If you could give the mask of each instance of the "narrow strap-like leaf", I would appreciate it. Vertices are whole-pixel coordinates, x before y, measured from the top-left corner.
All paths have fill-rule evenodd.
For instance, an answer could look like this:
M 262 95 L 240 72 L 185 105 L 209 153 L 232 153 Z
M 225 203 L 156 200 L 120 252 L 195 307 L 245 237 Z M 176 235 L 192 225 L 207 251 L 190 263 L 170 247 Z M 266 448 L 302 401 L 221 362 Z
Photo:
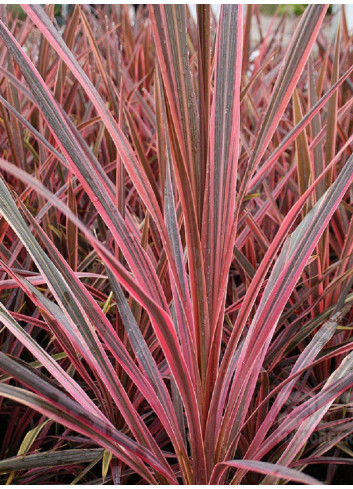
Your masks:
M 158 454 L 159 450 L 153 438 L 134 408 L 123 387 L 96 334 L 94 326 L 90 320 L 83 306 L 73 294 L 65 279 L 45 253 L 27 227 L 2 179 L 0 179 L 0 213 L 4 215 L 16 232 L 31 255 L 41 273 L 45 276 L 53 294 L 63 310 L 69 323 L 71 323 L 73 334 L 77 335 L 78 341 L 88 353 L 86 359 L 95 371 L 99 372 L 99 376 L 105 383 L 112 397 L 124 413 L 129 426 L 140 441 L 148 446 L 153 445 Z
M 29 406 L 44 415 L 64 425 L 89 437 L 105 448 L 109 450 L 153 484 L 156 482 L 154 478 L 143 464 L 138 462 L 142 460 L 152 464 L 170 480 L 170 474 L 165 471 L 147 449 L 141 447 L 135 442 L 119 431 L 103 423 L 83 409 L 79 404 L 63 395 L 60 391 L 46 382 L 36 378 L 36 382 L 41 386 L 43 396 L 19 388 L 4 384 L 0 384 L 0 394 L 8 398 Z M 31 373 L 0 352 L 0 369 L 18 378 L 27 379 Z
M 85 190 L 90 197 L 112 232 L 122 249 L 127 260 L 137 276 L 141 276 L 141 284 L 150 289 L 155 299 L 160 299 L 160 303 L 167 307 L 163 292 L 149 259 L 143 249 L 135 240 L 131 239 L 131 235 L 126 228 L 124 221 L 116 208 L 109 188 L 106 181 L 106 176 L 101 174 L 98 164 L 90 165 L 91 158 L 88 153 L 87 145 L 81 146 L 77 136 L 78 131 L 71 126 L 58 106 L 51 93 L 35 71 L 30 61 L 18 44 L 8 31 L 5 26 L 0 24 L 0 34 L 3 38 L 12 52 L 32 89 L 37 88 L 34 92 L 41 108 L 48 122 L 57 138 L 58 143 L 80 180 Z
M 211 111 L 209 136 L 210 140 L 202 229 L 202 241 L 209 309 L 210 325 L 210 345 L 205 345 L 208 368 L 207 384 L 209 393 L 216 377 L 218 367 L 223 321 L 222 317 L 230 264 L 233 257 L 233 246 L 236 230 L 234 219 L 235 209 L 240 130 L 240 87 L 242 63 L 242 5 L 223 5 L 221 9 L 216 42 L 215 65 L 215 81 Z
M 180 143 L 184 161 L 195 199 L 199 199 L 200 189 L 199 134 L 197 105 L 190 68 L 187 41 L 185 5 L 156 5 L 151 6 L 150 11 L 158 58 L 175 129 Z M 195 202 L 198 212 L 198 218 L 200 221 L 200 201 Z
M 242 7 L 234 5 L 222 6 L 217 35 L 217 42 L 215 58 L 215 84 L 211 111 L 210 134 L 209 168 L 207 175 L 203 222 L 203 244 L 211 322 L 213 329 L 219 313 L 219 302 L 224 295 L 224 289 L 226 285 L 231 256 L 224 255 L 228 248 L 229 243 L 234 241 L 235 230 L 232 226 L 234 217 L 236 184 L 239 144 L 240 100 L 241 61 L 242 45 Z
M 335 182 L 307 215 L 294 232 L 287 240 L 274 267 L 258 308 L 252 322 L 239 358 L 239 367 L 236 371 L 230 400 L 223 421 L 223 434 L 219 439 L 224 445 L 225 428 L 228 424 L 230 416 L 233 420 L 236 413 L 236 408 L 242 397 L 240 390 L 247 378 L 246 383 L 252 382 L 254 389 L 257 376 L 269 341 L 272 336 L 281 313 L 311 253 L 353 179 L 353 155 L 348 161 Z M 241 414 L 238 418 L 237 424 L 245 416 Z M 236 425 L 232 424 L 232 430 L 236 432 Z M 282 294 L 277 294 L 280 288 Z
M 277 481 L 282 479 L 303 484 L 310 484 L 314 485 L 321 484 L 319 481 L 308 475 L 302 473 L 293 469 L 288 468 L 279 464 L 275 464 L 266 462 L 250 460 L 231 460 L 229 461 L 223 462 L 216 465 L 210 483 L 214 484 L 218 484 L 221 477 L 227 468 L 233 467 L 239 469 L 246 469 L 257 473 L 274 476 Z
M 42 8 L 36 5 L 23 5 L 23 9 L 40 28 L 42 33 L 57 50 L 61 57 L 81 84 L 102 119 L 116 146 L 122 160 L 137 190 L 154 220 L 160 233 L 177 288 L 180 288 L 177 271 L 160 207 L 146 175 L 136 158 L 130 145 L 119 126 L 115 121 L 98 93 L 57 31 L 47 17 Z M 92 172 L 87 166 L 85 160 L 77 161 L 80 149 L 71 147 L 71 162 L 75 165 L 78 172 L 85 171 L 85 176 L 82 180 L 82 184 L 87 186 L 86 191 L 109 224 L 113 218 L 112 229 L 115 239 L 119 242 L 119 246 L 124 247 L 121 242 L 124 232 L 115 232 L 117 226 L 123 226 L 123 222 L 118 223 L 120 215 L 113 202 L 106 202 L 107 194 L 107 189 L 95 185 Z M 29 60 L 5 27 L 0 25 L 0 34 L 6 42 L 9 48 L 22 68 L 24 75 L 28 77 L 28 81 L 37 85 L 41 101 L 48 97 L 50 93 L 46 86 L 42 84 L 37 75 L 27 66 Z M 124 252 L 125 256 L 137 259 L 141 264 L 135 268 L 135 273 L 144 275 L 151 268 L 150 264 L 143 251 L 139 248 L 137 253 Z M 166 309 L 166 304 L 162 290 L 152 270 L 151 277 L 141 277 L 141 283 L 155 288 L 153 295 L 161 299 L 161 303 Z M 51 121 L 54 115 L 49 102 L 47 121 Z M 125 244 L 133 245 L 127 234 L 124 240 Z M 92 193 L 87 185 L 89 181 L 95 188 Z M 96 164 L 94 172 L 100 174 L 100 167 Z M 73 143 L 71 135 L 68 135 L 67 143 Z M 60 146 L 61 137 L 57 141 Z M 100 178 L 104 180 L 104 174 Z
M 11 471 L 28 470 L 34 469 L 40 467 L 48 467 L 65 466 L 69 464 L 78 464 L 90 462 L 96 459 L 103 454 L 103 449 L 99 448 L 95 449 L 73 449 L 35 453 L 23 456 L 11 457 L 0 461 L 0 473 L 4 474 Z
M 0 302 L 0 320 L 9 330 L 16 337 L 21 341 L 34 356 L 66 389 L 70 394 L 74 397 L 89 411 L 99 417 L 104 417 L 84 391 L 80 387 L 60 366 L 45 350 L 41 348 L 21 326 L 13 319 L 4 306 Z
M 329 5 L 309 5 L 303 15 L 288 47 L 281 70 L 273 90 L 272 96 L 258 135 L 256 139 L 256 143 L 241 186 L 240 195 L 242 199 L 245 194 L 247 185 L 262 158 L 278 124 L 290 99 L 309 56 L 327 9 Z
M 341 318 L 344 312 L 340 311 L 333 315 L 332 318 L 323 325 L 308 345 L 303 351 L 296 362 L 291 372 L 291 376 L 308 366 L 308 368 L 315 358 L 320 352 L 325 344 L 331 339 L 337 327 L 338 322 Z M 294 386 L 297 379 L 294 377 L 291 381 L 286 384 L 280 392 L 266 415 L 246 453 L 246 458 L 257 458 L 258 449 L 265 438 L 268 431 L 273 424 L 282 407 L 287 400 Z
M 342 362 L 341 364 L 331 375 L 320 392 L 302 404 L 296 407 L 283 421 L 279 426 L 264 442 L 258 450 L 257 456 L 261 457 L 271 447 L 275 445 L 286 437 L 290 432 L 299 427 L 291 441 L 280 458 L 284 464 L 289 463 L 292 459 L 301 449 L 307 439 L 318 424 L 323 416 L 328 410 L 335 399 L 341 394 L 353 385 L 353 353 L 351 352 Z
M 39 192 L 54 203 L 57 208 L 70 218 L 85 235 L 105 264 L 119 281 L 140 304 L 144 306 L 150 315 L 153 326 L 166 359 L 182 397 L 190 430 L 192 448 L 197 453 L 196 457 L 204 464 L 203 443 L 201 435 L 200 414 L 196 396 L 195 387 L 192 383 L 190 373 L 187 368 L 183 357 L 181 353 L 179 343 L 171 317 L 156 303 L 134 279 L 131 275 L 102 243 L 96 239 L 83 223 L 74 215 L 62 201 L 55 196 L 33 177 L 14 166 L 0 159 L 0 166 L 11 172 L 15 172 L 17 176 L 35 188 Z M 202 477 L 205 477 L 205 472 L 201 466 Z M 11 212 L 17 214 L 16 205 Z M 33 235 L 28 241 L 32 242 Z

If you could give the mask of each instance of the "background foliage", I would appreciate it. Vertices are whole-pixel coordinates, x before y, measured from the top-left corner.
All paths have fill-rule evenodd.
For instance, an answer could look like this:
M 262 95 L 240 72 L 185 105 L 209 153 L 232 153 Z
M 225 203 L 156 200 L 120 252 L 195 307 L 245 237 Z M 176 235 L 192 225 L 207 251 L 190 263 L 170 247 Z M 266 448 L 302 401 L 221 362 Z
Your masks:
M 2 9 L 0 27 L 0 138 L 1 142 L 0 219 L 0 402 L 1 414 L 0 479 L 2 483 L 176 483 L 189 484 L 301 482 L 340 482 L 352 461 L 352 388 L 353 384 L 352 301 L 352 179 L 352 40 L 343 15 L 333 43 L 325 34 L 332 24 L 325 5 L 309 5 L 301 16 L 289 44 L 285 40 L 285 17 L 275 15 L 267 30 L 262 27 L 258 6 L 222 6 L 218 23 L 208 5 L 198 5 L 196 21 L 184 5 L 139 7 L 133 16 L 129 6 L 75 6 L 58 31 L 54 6 L 25 5 L 17 15 Z

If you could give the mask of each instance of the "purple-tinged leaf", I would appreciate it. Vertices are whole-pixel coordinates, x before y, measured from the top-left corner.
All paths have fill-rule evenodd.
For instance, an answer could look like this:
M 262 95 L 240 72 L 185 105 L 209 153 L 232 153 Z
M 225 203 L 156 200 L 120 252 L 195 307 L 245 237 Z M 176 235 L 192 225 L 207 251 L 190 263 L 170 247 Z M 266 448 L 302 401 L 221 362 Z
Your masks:
M 252 460 L 230 460 L 216 465 L 210 482 L 212 484 L 219 484 L 219 481 L 222 475 L 228 468 L 232 467 L 240 469 L 244 469 L 258 473 L 273 476 L 277 481 L 282 479 L 294 482 L 298 482 L 304 484 L 314 485 L 321 484 L 319 481 L 308 475 L 302 473 L 293 469 L 288 468 L 279 464 L 275 464 Z
M 240 130 L 240 88 L 242 57 L 242 6 L 230 5 L 224 5 L 221 9 L 216 41 L 215 64 L 215 83 L 211 111 L 209 135 L 210 139 L 202 229 L 202 240 L 210 322 L 210 347 L 206 347 L 206 360 L 209 367 L 207 383 L 210 389 L 214 382 L 218 364 L 221 335 L 222 317 L 229 269 L 233 254 L 233 246 L 236 230 L 234 221 Z

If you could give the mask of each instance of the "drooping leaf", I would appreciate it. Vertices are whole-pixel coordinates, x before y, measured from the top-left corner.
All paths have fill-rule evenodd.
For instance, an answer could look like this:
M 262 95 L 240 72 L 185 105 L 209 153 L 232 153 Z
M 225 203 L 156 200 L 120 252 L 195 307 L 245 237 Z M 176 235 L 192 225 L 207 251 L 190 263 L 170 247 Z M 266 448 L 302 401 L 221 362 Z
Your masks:
M 48 467 L 65 466 L 71 464 L 78 464 L 90 462 L 103 454 L 103 450 L 99 448 L 100 449 L 73 449 L 48 452 L 41 452 L 32 454 L 13 457 L 0 461 L 0 473 L 5 473 L 22 470 L 30 470 L 39 467 Z
M 249 460 L 231 460 L 216 465 L 211 480 L 214 484 L 217 484 L 224 471 L 229 467 L 234 467 L 240 469 L 244 469 L 251 470 L 258 473 L 273 476 L 277 481 L 282 479 L 305 484 L 311 484 L 316 485 L 321 483 L 312 477 L 281 465 L 264 462 Z

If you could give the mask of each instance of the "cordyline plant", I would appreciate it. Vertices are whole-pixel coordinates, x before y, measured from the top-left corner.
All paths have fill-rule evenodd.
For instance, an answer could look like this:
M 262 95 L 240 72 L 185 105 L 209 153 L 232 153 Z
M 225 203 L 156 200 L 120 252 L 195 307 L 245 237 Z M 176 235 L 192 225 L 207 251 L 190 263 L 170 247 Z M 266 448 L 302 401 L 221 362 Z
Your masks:
M 2 10 L 0 26 L 0 135 L 1 141 L 0 220 L 0 322 L 1 483 L 76 483 L 223 484 L 297 482 L 338 481 L 344 464 L 352 464 L 353 311 L 353 219 L 352 50 L 343 12 L 333 42 L 323 36 L 327 6 L 310 4 L 303 13 L 287 46 L 284 35 L 285 17 L 275 15 L 267 31 L 262 29 L 258 6 L 223 5 L 217 22 L 209 5 L 198 5 L 196 21 L 185 5 L 140 6 L 133 17 L 129 6 L 73 6 L 59 29 L 52 6 L 23 5 L 23 11 Z

